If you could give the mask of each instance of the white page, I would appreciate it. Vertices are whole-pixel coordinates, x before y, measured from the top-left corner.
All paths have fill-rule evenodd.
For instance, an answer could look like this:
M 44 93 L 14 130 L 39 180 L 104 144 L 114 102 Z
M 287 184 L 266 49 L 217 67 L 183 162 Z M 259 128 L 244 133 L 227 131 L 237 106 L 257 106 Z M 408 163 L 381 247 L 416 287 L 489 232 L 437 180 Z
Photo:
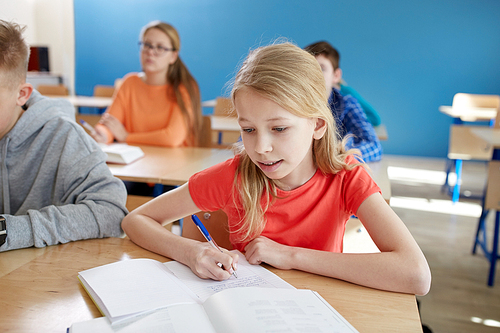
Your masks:
M 279 332 L 295 332 L 354 333 L 359 332 L 350 324 L 318 294 L 310 290 L 268 289 L 249 287 L 226 290 L 212 296 L 205 302 L 203 306 L 215 329 L 219 333 L 233 332 L 244 333 L 253 333 L 264 332 L 268 333 Z
M 296 289 L 294 287 L 270 271 L 258 265 L 251 265 L 240 251 L 232 251 L 239 254 L 237 274 L 238 278 L 231 276 L 228 280 L 222 281 L 207 280 L 201 279 L 194 274 L 189 267 L 175 261 L 172 261 L 164 263 L 181 281 L 199 297 L 201 301 L 205 301 L 209 296 L 226 289 L 242 287 L 249 287 L 253 286 L 265 288 L 273 288 Z
M 119 318 L 126 316 L 156 309 L 175 304 L 199 302 L 198 298 L 187 288 L 160 262 L 148 259 L 134 259 L 121 261 L 87 270 L 79 273 L 95 293 L 92 297 L 99 299 L 105 304 L 109 314 L 105 313 L 113 324 Z
M 166 308 L 153 313 L 125 326 L 111 326 L 108 320 L 104 317 L 82 322 L 74 323 L 70 329 L 69 333 L 93 333 L 97 332 L 104 333 L 141 333 L 145 332 L 152 333 L 216 333 L 201 304 L 193 304 L 184 304 Z

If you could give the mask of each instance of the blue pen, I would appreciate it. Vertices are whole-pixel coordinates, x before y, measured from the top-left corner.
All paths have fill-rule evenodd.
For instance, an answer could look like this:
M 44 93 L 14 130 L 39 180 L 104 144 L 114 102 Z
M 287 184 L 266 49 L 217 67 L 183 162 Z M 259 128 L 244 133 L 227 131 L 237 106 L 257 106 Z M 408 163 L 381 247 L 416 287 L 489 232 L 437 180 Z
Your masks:
M 213 247 L 223 253 L 222 249 L 218 246 L 212 238 L 208 231 L 201 221 L 197 216 L 193 214 L 191 217 L 193 221 L 204 237 L 212 246 Z M 237 278 L 236 271 L 235 273 L 234 267 L 231 267 L 232 272 L 230 273 L 236 278 Z M 217 265 L 222 268 L 222 264 L 218 263 Z

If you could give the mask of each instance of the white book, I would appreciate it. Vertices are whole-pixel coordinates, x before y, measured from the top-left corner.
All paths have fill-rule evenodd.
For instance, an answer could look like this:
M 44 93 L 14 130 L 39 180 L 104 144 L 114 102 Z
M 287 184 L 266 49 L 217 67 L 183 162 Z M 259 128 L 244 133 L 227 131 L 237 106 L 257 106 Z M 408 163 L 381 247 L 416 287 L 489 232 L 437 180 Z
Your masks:
M 127 325 L 112 326 L 107 318 L 103 317 L 83 322 L 75 323 L 69 328 L 69 333 L 86 333 L 93 332 L 112 333 L 116 332 L 125 333 L 152 332 L 189 333 L 230 333 L 295 332 L 354 333 L 358 331 L 349 323 L 317 293 L 311 290 L 295 289 L 273 289 L 257 287 L 227 289 L 211 296 L 204 303 L 181 304 L 165 308 L 143 317 Z
M 201 304 L 212 295 L 224 290 L 242 287 L 258 286 L 264 288 L 276 288 L 295 289 L 294 287 L 268 270 L 258 265 L 250 265 L 242 254 L 238 252 L 239 256 L 237 274 L 238 278 L 232 277 L 224 281 L 205 280 L 198 277 L 186 266 L 174 261 L 164 263 L 149 259 L 134 259 L 121 261 L 79 272 L 78 278 L 103 315 L 105 315 L 113 326 L 128 322 L 152 312 L 172 305 L 196 303 Z
M 113 163 L 124 164 L 128 164 L 144 156 L 144 153 L 140 147 L 134 146 L 130 146 L 126 144 L 118 143 L 113 143 L 108 145 L 104 144 L 99 144 L 102 150 L 107 154 L 107 158 L 106 162 Z

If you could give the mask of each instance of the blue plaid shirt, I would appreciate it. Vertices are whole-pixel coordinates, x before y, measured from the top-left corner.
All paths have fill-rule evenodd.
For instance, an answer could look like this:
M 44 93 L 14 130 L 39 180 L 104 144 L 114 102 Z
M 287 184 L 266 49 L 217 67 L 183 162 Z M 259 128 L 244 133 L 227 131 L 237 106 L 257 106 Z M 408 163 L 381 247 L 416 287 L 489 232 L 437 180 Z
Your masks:
M 333 87 L 329 100 L 329 105 L 336 122 L 339 133 L 343 137 L 349 134 L 353 135 L 348 141 L 346 145 L 348 149 L 353 148 L 360 149 L 364 162 L 370 162 L 379 161 L 382 156 L 382 147 L 373 127 L 369 121 L 357 100 L 350 95 L 342 96 L 338 90 Z

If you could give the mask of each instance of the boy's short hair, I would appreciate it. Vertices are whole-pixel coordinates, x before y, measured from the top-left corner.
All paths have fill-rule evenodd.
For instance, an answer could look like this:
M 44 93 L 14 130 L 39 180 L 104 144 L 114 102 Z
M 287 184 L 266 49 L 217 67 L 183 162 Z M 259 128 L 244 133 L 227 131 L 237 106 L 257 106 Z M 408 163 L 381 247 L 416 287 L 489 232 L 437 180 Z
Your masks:
M 2 85 L 13 86 L 17 84 L 22 83 L 26 80 L 26 76 L 29 58 L 29 47 L 22 35 L 26 27 L 15 23 L 2 20 L 0 20 L 0 71 L 2 71 L 2 77 L 4 77 L 5 82 L 1 82 Z
M 322 55 L 326 57 L 332 63 L 334 70 L 340 67 L 340 55 L 338 51 L 332 45 L 325 41 L 320 41 L 309 45 L 304 48 L 305 50 L 315 56 Z

